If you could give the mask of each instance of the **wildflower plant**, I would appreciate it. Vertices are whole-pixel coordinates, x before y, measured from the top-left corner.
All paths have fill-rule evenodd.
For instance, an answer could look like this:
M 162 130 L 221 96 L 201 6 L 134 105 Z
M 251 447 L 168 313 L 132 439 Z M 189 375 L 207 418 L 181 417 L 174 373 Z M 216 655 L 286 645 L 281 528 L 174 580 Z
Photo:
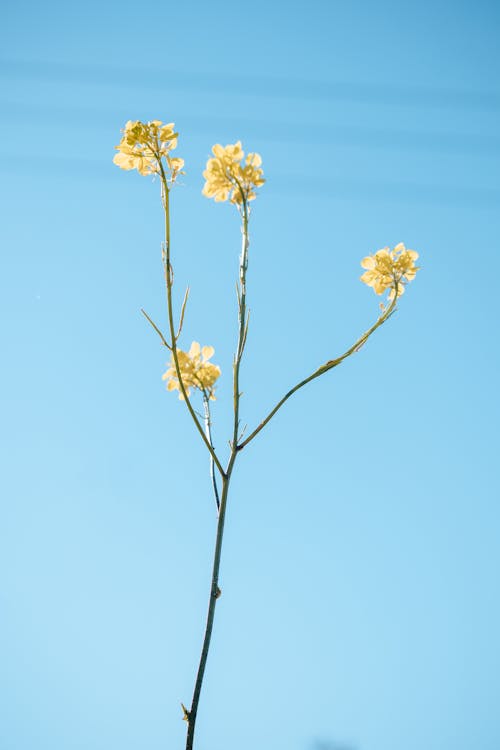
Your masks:
M 217 520 L 209 602 L 204 637 L 191 702 L 188 708 L 181 702 L 183 717 L 187 724 L 186 750 L 192 750 L 201 691 L 208 657 L 217 601 L 221 594 L 219 576 L 225 519 L 231 479 L 236 461 L 243 450 L 257 436 L 292 395 L 307 384 L 330 371 L 359 350 L 375 331 L 383 325 L 395 311 L 397 302 L 408 282 L 412 281 L 419 269 L 415 264 L 419 254 L 400 243 L 392 249 L 386 247 L 362 259 L 361 265 L 364 270 L 361 280 L 379 295 L 387 293 L 387 300 L 380 304 L 379 314 L 373 325 L 339 356 L 329 359 L 288 390 L 272 409 L 245 438 L 240 430 L 240 368 L 246 344 L 249 324 L 246 283 L 249 254 L 249 232 L 250 204 L 257 196 L 257 190 L 265 184 L 260 154 L 253 153 L 245 155 L 240 141 L 224 146 L 215 144 L 203 175 L 205 182 L 202 192 L 205 197 L 235 205 L 240 215 L 242 239 L 237 287 L 237 344 L 233 360 L 232 433 L 229 442 L 229 455 L 224 463 L 212 440 L 210 402 L 215 400 L 216 383 L 221 373 L 220 367 L 210 361 L 215 353 L 213 347 L 193 342 L 187 352 L 178 346 L 182 330 L 189 289 L 185 293 L 177 324 L 173 303 L 172 292 L 174 281 L 170 232 L 170 194 L 184 165 L 183 159 L 172 155 L 179 139 L 173 123 L 165 124 L 156 119 L 150 122 L 127 121 L 113 162 L 121 168 L 159 177 L 166 234 L 161 246 L 167 301 L 168 334 L 164 334 L 146 312 L 142 312 L 158 335 L 162 344 L 171 353 L 168 368 L 163 376 L 168 391 L 178 391 L 178 398 L 184 402 L 194 425 L 209 454 L 211 482 L 215 503 Z M 204 411 L 201 416 L 191 401 L 197 397 L 201 397 Z

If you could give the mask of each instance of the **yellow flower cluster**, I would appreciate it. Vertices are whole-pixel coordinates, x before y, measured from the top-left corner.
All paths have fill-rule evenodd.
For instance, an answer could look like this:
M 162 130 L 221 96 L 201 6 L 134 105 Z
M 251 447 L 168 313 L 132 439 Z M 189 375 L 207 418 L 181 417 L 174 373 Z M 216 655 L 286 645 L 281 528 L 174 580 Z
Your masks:
M 184 165 L 184 159 L 170 156 L 170 151 L 176 148 L 178 136 L 174 129 L 174 123 L 163 125 L 161 121 L 155 120 L 145 123 L 138 121 L 128 121 L 125 126 L 122 139 L 116 148 L 118 152 L 114 157 L 113 162 L 122 169 L 129 170 L 136 169 L 142 175 L 157 174 L 161 172 L 160 165 L 162 157 L 164 158 L 170 171 L 170 182 L 174 182 Z
M 399 243 L 392 251 L 388 246 L 378 251 L 373 255 L 365 257 L 361 262 L 361 266 L 368 270 L 359 278 L 367 285 L 373 287 L 375 293 L 379 295 L 390 289 L 389 300 L 394 299 L 396 288 L 398 297 L 404 293 L 404 284 L 414 279 L 419 268 L 415 265 L 415 261 L 419 257 L 417 252 L 407 249 L 403 243 Z
M 239 140 L 236 144 L 229 144 L 224 147 L 219 144 L 214 145 L 212 150 L 214 157 L 209 159 L 203 175 L 206 181 L 202 192 L 206 197 L 213 198 L 217 202 L 229 201 L 234 204 L 241 204 L 256 198 L 255 188 L 264 185 L 263 171 L 260 167 L 262 163 L 260 155 L 256 153 L 248 153 L 245 160 L 242 145 Z
M 208 361 L 214 355 L 214 348 L 210 346 L 202 346 L 197 342 L 192 342 L 189 352 L 177 351 L 182 381 L 189 397 L 191 388 L 200 389 L 210 400 L 215 400 L 214 390 L 216 381 L 221 373 L 220 368 Z M 177 374 L 174 360 L 172 355 L 169 368 L 161 378 L 167 381 L 167 391 L 179 390 L 179 399 L 184 400 Z

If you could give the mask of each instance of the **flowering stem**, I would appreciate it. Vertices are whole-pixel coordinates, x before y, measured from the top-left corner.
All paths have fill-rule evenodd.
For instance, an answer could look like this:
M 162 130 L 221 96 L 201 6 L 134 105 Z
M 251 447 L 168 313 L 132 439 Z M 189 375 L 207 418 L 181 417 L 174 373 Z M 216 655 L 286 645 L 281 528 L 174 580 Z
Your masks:
M 159 161 L 160 167 L 160 176 L 162 188 L 162 201 L 164 209 L 165 221 L 165 256 L 164 261 L 169 325 L 171 341 L 171 348 L 177 377 L 182 395 L 187 407 L 196 427 L 209 451 L 214 462 L 222 477 L 224 476 L 224 470 L 216 454 L 214 449 L 204 431 L 192 406 L 184 384 L 178 358 L 178 353 L 173 312 L 172 289 L 173 280 L 172 275 L 172 270 L 170 258 L 170 223 L 169 200 L 169 189 L 165 173 L 161 161 Z
M 234 414 L 233 437 L 232 445 L 236 448 L 238 441 L 240 393 L 239 388 L 239 374 L 241 361 L 246 341 L 247 323 L 246 296 L 246 274 L 248 265 L 249 234 L 248 229 L 249 215 L 247 202 L 243 198 L 242 209 L 242 247 L 240 259 L 238 297 L 238 303 L 239 307 L 238 314 L 239 327 L 238 334 L 238 341 L 233 366 L 233 406 Z
M 336 359 L 328 361 L 309 376 L 300 382 L 287 392 L 255 430 L 242 442 L 237 446 L 237 450 L 241 450 L 252 441 L 257 434 L 261 431 L 288 399 L 297 391 L 307 384 L 340 364 L 350 356 L 358 351 L 368 339 L 379 327 L 385 323 L 395 310 L 397 299 L 397 283 L 396 285 L 394 299 L 383 313 L 379 317 L 374 325 L 363 334 L 349 349 Z
M 248 229 L 249 214 L 246 199 L 242 205 L 242 248 L 240 260 L 240 270 L 238 292 L 238 342 L 234 359 L 233 370 L 234 422 L 230 456 L 227 468 L 222 477 L 222 487 L 217 526 L 209 603 L 205 631 L 199 665 L 190 710 L 185 712 L 188 725 L 186 744 L 186 750 L 192 750 L 193 746 L 196 721 L 201 691 L 211 639 L 215 614 L 216 603 L 221 594 L 218 584 L 224 527 L 229 486 L 232 473 L 238 453 L 239 405 L 240 400 L 239 383 L 239 371 L 246 340 L 247 328 L 246 293 L 246 273 L 248 265 L 249 236 Z M 205 407 L 207 410 L 208 402 L 205 396 Z
M 211 432 L 211 419 L 209 398 L 204 390 L 203 393 L 204 414 L 205 428 L 205 435 L 213 449 L 213 444 Z M 210 455 L 210 472 L 217 511 L 220 509 L 220 501 L 213 457 Z

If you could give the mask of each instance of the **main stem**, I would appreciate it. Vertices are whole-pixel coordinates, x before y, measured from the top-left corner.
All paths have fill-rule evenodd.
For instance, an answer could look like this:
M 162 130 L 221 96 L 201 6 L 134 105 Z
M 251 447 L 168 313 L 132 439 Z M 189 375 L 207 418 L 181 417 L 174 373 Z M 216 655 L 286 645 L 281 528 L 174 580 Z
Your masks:
M 187 713 L 187 727 L 186 750 L 193 750 L 194 736 L 199 703 L 211 639 L 215 614 L 216 604 L 221 592 L 218 584 L 224 527 L 230 478 L 236 457 L 236 452 L 232 451 L 226 474 L 222 481 L 222 487 L 216 535 L 208 611 L 202 648 L 190 709 Z
M 248 211 L 247 202 L 243 200 L 241 212 L 242 216 L 242 248 L 240 260 L 240 268 L 238 298 L 238 341 L 233 366 L 233 390 L 234 412 L 233 437 L 231 444 L 231 452 L 226 471 L 222 473 L 222 487 L 218 517 L 208 610 L 202 649 L 192 699 L 190 710 L 185 712 L 188 725 L 186 743 L 186 750 L 192 750 L 193 746 L 196 722 L 200 697 L 211 640 L 217 601 L 221 594 L 219 586 L 219 575 L 224 527 L 230 481 L 238 452 L 239 408 L 240 397 L 239 386 L 239 373 L 241 360 L 245 345 L 247 329 L 246 294 L 246 274 L 248 263 L 249 236 L 248 231 Z

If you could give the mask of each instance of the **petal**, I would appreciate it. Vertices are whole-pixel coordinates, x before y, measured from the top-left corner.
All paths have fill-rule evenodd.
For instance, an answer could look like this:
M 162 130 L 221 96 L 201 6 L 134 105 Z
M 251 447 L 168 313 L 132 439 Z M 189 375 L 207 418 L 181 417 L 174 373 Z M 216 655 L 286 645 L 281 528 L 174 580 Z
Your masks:
M 211 346 L 204 346 L 201 350 L 202 356 L 205 361 L 209 359 L 214 355 L 215 351 L 213 347 Z
M 365 256 L 367 257 L 363 258 L 360 264 L 363 268 L 371 270 L 375 269 L 376 263 L 375 259 L 371 256 Z
M 381 280 L 382 279 L 376 279 L 372 285 L 376 294 L 380 295 L 381 294 L 386 290 L 388 285 Z
M 134 168 L 134 166 L 131 162 L 130 157 L 121 152 L 114 156 L 113 160 L 114 164 L 115 164 L 121 168 L 126 170 L 130 170 Z
M 246 164 L 256 168 L 261 166 L 260 165 L 262 164 L 262 160 L 261 156 L 257 153 L 248 153 L 246 159 Z

